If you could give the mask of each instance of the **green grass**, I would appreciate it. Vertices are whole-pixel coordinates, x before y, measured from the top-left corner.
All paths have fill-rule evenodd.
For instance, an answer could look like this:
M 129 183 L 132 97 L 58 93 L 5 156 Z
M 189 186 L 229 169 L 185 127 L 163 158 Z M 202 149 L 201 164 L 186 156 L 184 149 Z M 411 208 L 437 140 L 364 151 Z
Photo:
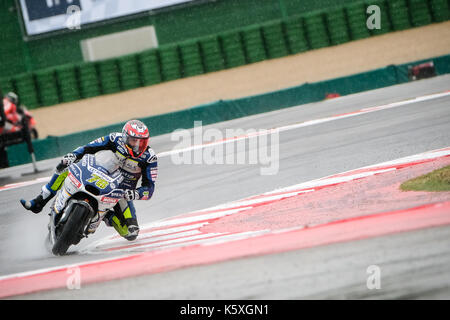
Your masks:
M 434 192 L 443 191 L 450 191 L 450 165 L 439 169 L 435 170 L 430 173 L 423 175 L 413 179 L 407 181 L 400 185 L 400 189 L 404 191 L 430 191 Z

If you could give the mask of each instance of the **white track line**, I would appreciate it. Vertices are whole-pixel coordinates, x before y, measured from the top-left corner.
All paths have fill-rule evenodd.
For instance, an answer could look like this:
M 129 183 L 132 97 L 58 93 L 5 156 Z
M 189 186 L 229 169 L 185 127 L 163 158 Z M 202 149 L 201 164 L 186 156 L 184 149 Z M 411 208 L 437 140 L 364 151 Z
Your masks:
M 211 147 L 222 144 L 225 144 L 241 140 L 248 139 L 252 137 L 271 134 L 275 132 L 282 132 L 325 123 L 328 122 L 362 115 L 370 113 L 394 108 L 416 103 L 440 98 L 445 97 L 450 95 L 450 91 L 426 95 L 407 100 L 387 104 L 379 106 L 361 109 L 357 111 L 329 117 L 307 121 L 305 122 L 288 125 L 270 129 L 262 130 L 258 132 L 229 138 L 209 143 L 199 145 L 195 145 L 185 148 L 177 149 L 158 153 L 157 156 L 160 158 L 180 153 Z M 6 185 L 0 188 L 0 192 L 7 190 L 18 188 L 48 181 L 52 177 L 44 177 L 35 180 Z
M 288 125 L 270 129 L 262 130 L 261 131 L 225 139 L 214 142 L 191 146 L 185 148 L 168 151 L 158 154 L 158 157 L 170 156 L 171 155 L 205 148 L 251 138 L 252 137 L 271 134 L 275 132 L 282 132 L 325 123 L 328 122 L 362 115 L 370 113 L 394 108 L 407 105 L 439 98 L 450 95 L 450 91 L 439 93 L 426 95 L 407 100 L 391 103 L 384 105 L 361 109 L 357 111 L 329 117 L 307 121 L 305 122 Z
M 314 188 L 346 182 L 383 173 L 390 172 L 398 169 L 395 167 L 388 167 L 394 165 L 399 165 L 407 163 L 413 163 L 418 160 L 425 160 L 437 158 L 450 155 L 450 148 L 444 148 L 398 159 L 366 167 L 373 169 L 366 172 L 356 172 L 364 168 L 351 170 L 357 173 L 341 176 L 343 174 L 334 175 L 279 189 L 259 195 L 250 197 L 201 210 L 170 218 L 165 219 L 159 222 L 152 223 L 150 226 L 164 227 L 173 224 L 191 223 L 199 221 L 203 221 L 198 228 L 196 233 L 192 228 L 197 224 L 169 228 L 168 230 L 184 228 L 191 228 L 186 232 L 176 234 L 172 233 L 168 235 L 160 237 L 155 234 L 150 231 L 151 236 L 143 239 L 140 244 L 138 240 L 133 246 L 123 241 L 122 247 L 105 239 L 102 243 L 107 245 L 106 249 L 112 249 L 121 252 L 134 252 L 154 250 L 161 250 L 171 248 L 188 246 L 196 244 L 203 245 L 207 245 L 242 239 L 250 236 L 264 234 L 272 230 L 261 230 L 245 232 L 204 233 L 199 229 L 208 223 L 204 220 L 213 217 L 217 217 L 235 214 L 253 207 L 258 204 L 291 197 L 306 192 L 311 192 L 315 190 Z M 92 251 L 86 253 L 94 253 L 105 249 L 98 245 L 91 247 Z M 161 232 L 161 230 L 155 230 L 155 232 Z
M 185 243 L 180 239 L 179 243 L 172 242 L 171 244 L 161 247 L 153 247 L 153 250 L 164 252 L 165 249 L 180 247 L 188 245 L 212 245 L 229 241 L 239 240 L 240 239 L 259 235 L 270 232 L 275 233 L 281 233 L 292 230 L 302 229 L 304 227 L 296 227 L 277 230 L 261 230 L 236 233 L 221 234 L 219 233 L 213 234 L 217 236 L 210 239 L 189 239 L 193 241 L 187 242 L 184 238 Z M 364 168 L 374 167 L 375 168 L 384 165 L 401 164 L 419 160 L 436 158 L 449 155 L 450 153 L 450 147 L 435 150 L 382 163 L 365 167 Z M 64 268 L 69 269 L 76 267 L 84 263 L 73 263 L 75 264 L 64 265 L 18 273 L 0 276 L 0 280 L 17 278 L 27 276 L 64 269 Z M 123 255 L 90 261 L 83 264 L 95 264 L 108 261 L 112 259 L 120 259 L 134 255 L 131 251 L 126 253 L 123 253 Z M 201 223 L 188 226 L 175 227 L 166 230 L 173 232 L 177 228 L 191 227 L 196 226 L 200 228 L 205 223 Z M 110 241 L 112 237 L 110 236 L 102 240 L 96 242 L 95 244 L 99 245 L 104 244 Z M 100 252 L 90 251 L 86 249 L 80 251 L 81 253 L 100 254 L 105 253 L 101 251 Z M 156 225 L 160 226 L 165 224 L 158 221 L 145 227 L 146 228 L 151 227 Z M 277 192 L 279 189 L 266 193 L 269 194 Z M 364 169 L 362 168 L 358 168 L 347 172 Z M 138 251 L 140 247 L 136 247 L 134 251 Z M 324 178 L 315 180 L 316 181 L 326 179 L 327 177 Z M 90 245 L 89 248 L 94 248 L 95 246 Z M 241 200 L 247 200 L 247 198 Z M 234 201 L 236 204 L 238 201 Z
M 199 233 L 199 234 L 187 237 L 185 237 L 169 240 L 156 243 L 147 244 L 136 247 L 134 247 L 126 249 L 121 249 L 121 251 L 126 251 L 128 250 L 139 249 L 141 252 L 143 248 L 165 247 L 163 248 L 165 249 L 170 247 L 174 244 L 177 244 L 187 242 L 188 245 L 191 245 L 190 241 L 195 240 L 225 235 L 225 233 Z

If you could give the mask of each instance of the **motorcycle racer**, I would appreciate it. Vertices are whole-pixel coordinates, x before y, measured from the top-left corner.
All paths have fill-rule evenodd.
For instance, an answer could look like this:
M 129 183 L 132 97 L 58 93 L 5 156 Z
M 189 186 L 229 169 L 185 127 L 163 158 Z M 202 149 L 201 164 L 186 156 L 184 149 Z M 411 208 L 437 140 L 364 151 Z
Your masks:
M 114 208 L 114 212 L 109 212 L 104 219 L 105 223 L 109 226 L 113 226 L 120 235 L 128 240 L 135 240 L 139 233 L 139 229 L 133 200 L 148 200 L 152 197 L 155 186 L 155 181 L 157 177 L 157 157 L 155 153 L 148 145 L 149 139 L 149 131 L 145 124 L 138 120 L 130 120 L 124 126 L 121 133 L 111 133 L 108 135 L 97 139 L 84 146 L 80 146 L 72 152 L 64 156 L 58 165 L 50 181 L 42 187 L 41 193 L 35 198 L 29 201 L 22 199 L 20 201 L 24 208 L 35 213 L 41 212 L 45 205 L 54 197 L 56 193 L 61 187 L 68 174 L 67 168 L 73 163 L 79 160 L 86 154 L 93 154 L 101 150 L 110 150 L 115 153 L 120 163 L 120 169 L 124 178 L 122 185 L 125 189 L 125 199 L 120 200 Z M 137 188 L 137 183 L 142 176 L 141 186 Z

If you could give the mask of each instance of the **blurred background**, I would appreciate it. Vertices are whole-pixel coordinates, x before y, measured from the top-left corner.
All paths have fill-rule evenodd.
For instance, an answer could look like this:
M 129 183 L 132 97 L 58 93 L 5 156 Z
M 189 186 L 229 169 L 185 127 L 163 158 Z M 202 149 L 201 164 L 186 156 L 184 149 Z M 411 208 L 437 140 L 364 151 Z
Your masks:
M 251 100 L 253 113 L 325 99 L 413 80 L 412 67 L 425 63 L 432 63 L 421 67 L 421 77 L 447 73 L 449 69 L 450 33 L 448 0 L 382 0 L 364 1 L 342 0 L 162 0 L 158 1 L 80 0 L 2 0 L 0 4 L 1 45 L 0 50 L 0 88 L 4 95 L 12 91 L 28 111 L 20 109 L 19 120 L 27 111 L 29 125 L 16 123 L 16 127 L 32 128 L 32 138 L 41 138 L 34 142 L 37 160 L 58 156 L 96 136 L 119 129 L 126 120 L 137 117 L 152 125 L 154 136 L 188 125 L 161 118 L 153 125 L 152 117 L 211 103 L 254 96 L 303 85 L 302 90 L 289 93 L 285 98 Z M 20 137 L 7 138 L 3 135 L 2 150 L 5 167 L 31 162 L 26 145 Z M 304 84 L 336 79 L 379 69 L 378 73 L 366 74 L 365 80 L 336 81 L 305 89 Z M 5 110 L 9 111 L 9 103 L 5 100 Z

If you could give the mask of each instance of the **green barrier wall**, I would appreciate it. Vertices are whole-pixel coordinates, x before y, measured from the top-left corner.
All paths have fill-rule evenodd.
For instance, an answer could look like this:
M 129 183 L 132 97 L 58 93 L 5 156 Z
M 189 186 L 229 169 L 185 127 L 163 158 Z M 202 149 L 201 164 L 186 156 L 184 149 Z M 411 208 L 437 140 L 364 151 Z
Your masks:
M 180 128 L 192 128 L 195 121 L 202 121 L 204 125 L 220 122 L 251 115 L 323 100 L 327 93 L 337 93 L 344 95 L 390 86 L 397 84 L 408 82 L 408 66 L 415 65 L 433 60 L 438 75 L 450 74 L 450 54 L 432 59 L 428 59 L 400 65 L 393 65 L 371 71 L 315 83 L 308 83 L 298 86 L 264 94 L 231 100 L 222 100 L 188 109 L 140 119 L 150 127 L 153 136 L 169 133 Z M 97 138 L 113 132 L 120 132 L 125 122 L 81 132 L 55 137 L 50 137 L 33 141 L 37 160 L 43 160 L 61 156 Z M 25 143 L 8 147 L 8 155 L 10 166 L 14 166 L 31 162 Z
M 76 31 L 24 42 L 22 38 L 22 32 L 16 7 L 17 0 L 0 0 L 0 28 L 2 32 L 2 46 L 0 46 L 0 60 L 9 62 L 0 65 L 0 71 L 1 77 L 9 77 L 24 72 L 37 70 L 70 63 L 79 63 L 83 61 L 80 45 L 81 40 L 150 25 L 154 26 L 158 39 L 158 43 L 162 45 L 224 32 L 231 29 L 244 27 L 254 24 L 328 7 L 352 2 L 354 0 L 209 0 L 199 1 L 194 3 L 173 8 L 168 8 L 129 19 L 122 19 L 113 23 L 100 23 L 93 27 L 84 27 Z M 32 0 L 44 2 L 44 0 Z
M 366 0 L 349 3 L 342 1 L 343 5 L 306 13 L 301 15 L 294 15 L 281 19 L 276 19 L 277 15 L 265 17 L 270 21 L 186 41 L 163 45 L 159 48 L 136 54 L 93 63 L 82 63 L 28 73 L 19 75 L 10 79 L 0 79 L 0 87 L 5 92 L 12 90 L 17 91 L 22 100 L 30 109 L 118 92 L 224 69 L 236 67 L 261 61 L 356 40 L 413 27 L 418 27 L 434 22 L 449 20 L 449 0 Z M 366 10 L 368 5 L 377 4 L 381 10 L 381 29 L 369 30 L 366 25 L 367 15 Z

